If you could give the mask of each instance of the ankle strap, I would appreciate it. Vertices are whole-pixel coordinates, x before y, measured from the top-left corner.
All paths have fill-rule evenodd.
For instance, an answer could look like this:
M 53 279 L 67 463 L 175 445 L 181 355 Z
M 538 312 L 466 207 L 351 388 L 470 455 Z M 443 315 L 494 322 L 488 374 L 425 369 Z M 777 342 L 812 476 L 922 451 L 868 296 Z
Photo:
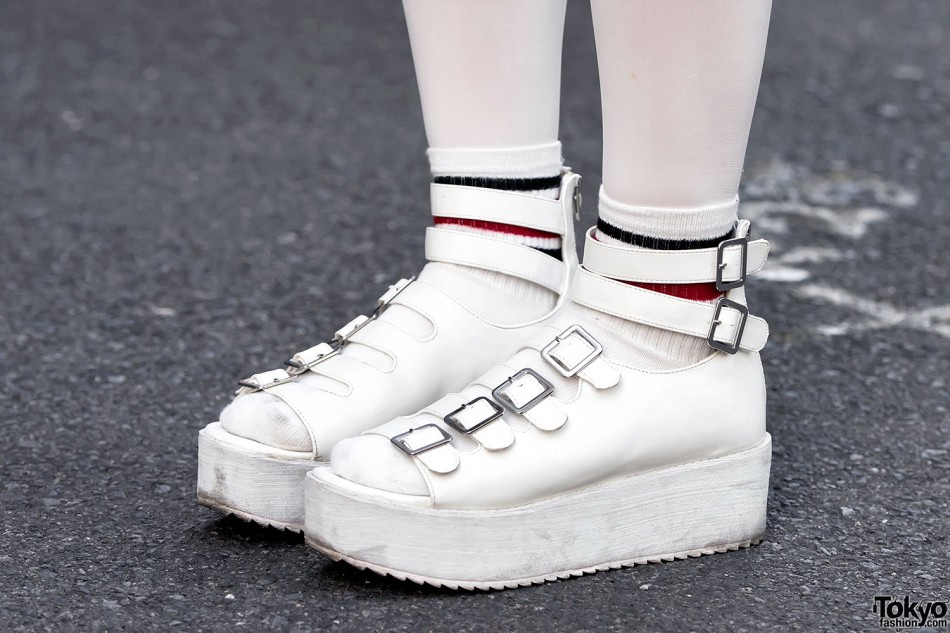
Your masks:
M 568 228 L 564 223 L 561 199 L 555 200 L 537 197 L 526 194 L 484 188 L 433 183 L 430 187 L 432 216 L 495 222 L 524 227 L 556 234 L 563 236 Z
M 740 350 L 760 351 L 768 339 L 768 325 L 762 318 L 749 315 L 739 289 L 730 293 L 731 297 L 723 297 L 716 303 L 687 300 L 647 290 L 602 276 L 587 269 L 586 262 L 575 274 L 570 297 L 578 304 L 628 320 L 659 328 L 706 339 L 711 347 L 729 353 L 735 353 Z
M 502 273 L 528 280 L 558 293 L 564 292 L 565 272 L 563 263 L 547 254 L 530 247 L 487 236 L 428 226 L 426 230 L 425 247 L 426 260 L 459 264 Z
M 584 267 L 593 272 L 617 280 L 647 283 L 663 283 L 680 284 L 716 282 L 719 290 L 724 291 L 744 285 L 746 275 L 758 272 L 764 264 L 769 254 L 769 242 L 763 239 L 748 242 L 749 220 L 742 220 L 737 224 L 736 237 L 722 241 L 717 248 L 661 251 L 635 248 L 602 242 L 595 239 L 593 226 L 586 234 L 584 257 Z
M 556 292 L 563 298 L 567 295 L 571 274 L 577 263 L 572 217 L 576 214 L 578 199 L 575 193 L 580 177 L 566 169 L 562 174 L 559 198 L 553 201 L 524 194 L 472 187 L 440 184 L 432 184 L 432 212 L 434 216 L 470 219 L 497 222 L 554 233 L 562 237 L 562 257 L 560 261 L 531 247 L 469 232 L 430 226 L 426 232 L 425 252 L 427 261 L 447 262 L 500 272 L 531 281 Z

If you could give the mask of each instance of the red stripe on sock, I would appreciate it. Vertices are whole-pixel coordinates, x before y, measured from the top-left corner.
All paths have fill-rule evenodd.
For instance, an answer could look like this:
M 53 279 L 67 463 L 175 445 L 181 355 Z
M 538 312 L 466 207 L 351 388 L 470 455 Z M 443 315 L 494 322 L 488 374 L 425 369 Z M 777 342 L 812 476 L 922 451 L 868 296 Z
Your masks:
M 657 283 L 624 282 L 644 289 L 684 299 L 699 301 L 712 301 L 717 299 L 723 295 L 716 287 L 716 283 L 675 284 Z
M 561 238 L 558 234 L 538 230 L 525 227 L 496 222 L 449 217 L 435 216 L 434 221 L 436 225 L 444 224 L 463 226 L 526 237 L 541 238 Z

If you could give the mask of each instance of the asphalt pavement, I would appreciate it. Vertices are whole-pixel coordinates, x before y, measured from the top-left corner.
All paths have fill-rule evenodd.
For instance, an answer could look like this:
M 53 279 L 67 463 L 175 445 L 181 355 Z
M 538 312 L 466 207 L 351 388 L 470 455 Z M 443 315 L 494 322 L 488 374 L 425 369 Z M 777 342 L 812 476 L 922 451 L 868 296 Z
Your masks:
M 400 3 L 280 0 L 132 2 L 40 0 L 0 6 L 0 630 L 377 631 L 878 631 L 874 596 L 950 601 L 950 259 L 950 3 L 938 1 L 801 0 L 777 2 L 742 191 L 745 212 L 775 245 L 768 275 L 751 283 L 752 308 L 771 322 L 773 334 L 765 356 L 774 451 L 768 530 L 762 545 L 734 553 L 616 571 L 514 591 L 458 594 L 384 579 L 320 557 L 295 536 L 220 517 L 194 502 L 197 432 L 225 406 L 239 377 L 274 366 L 367 309 L 388 283 L 419 269 L 428 214 L 425 139 Z M 567 22 L 561 132 L 568 164 L 584 175 L 585 198 L 594 202 L 599 178 L 599 90 L 588 6 L 572 1 Z M 596 206 L 588 201 L 579 228 L 593 223 Z

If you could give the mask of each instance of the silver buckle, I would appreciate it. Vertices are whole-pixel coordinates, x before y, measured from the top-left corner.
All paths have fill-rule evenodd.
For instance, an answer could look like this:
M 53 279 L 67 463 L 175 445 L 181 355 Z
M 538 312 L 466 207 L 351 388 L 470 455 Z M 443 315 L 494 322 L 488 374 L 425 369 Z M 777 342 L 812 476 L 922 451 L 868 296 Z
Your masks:
M 724 292 L 744 285 L 747 274 L 748 248 L 748 236 L 743 236 L 722 241 L 717 247 L 716 286 L 717 290 Z M 741 271 L 738 279 L 734 281 L 723 281 L 723 272 L 727 265 L 725 261 L 725 249 L 731 246 L 739 246 L 741 259 Z
M 262 383 L 253 377 L 247 378 L 237 382 L 242 387 L 258 391 L 263 391 L 281 384 L 287 383 L 294 380 L 294 375 L 279 369 L 266 372 L 260 375 L 264 376 L 269 375 L 276 376 L 278 372 L 285 374 L 283 377 L 275 377 L 267 383 Z
M 298 352 L 295 356 L 288 360 L 283 364 L 289 367 L 288 373 L 295 374 L 299 374 L 312 368 L 322 362 L 335 355 L 340 351 L 342 345 L 339 341 L 335 340 L 328 343 L 321 343 L 302 352 Z M 310 360 L 306 360 L 306 355 L 313 350 L 317 355 Z
M 503 414 L 503 409 L 497 404 L 486 397 L 482 396 L 474 399 L 448 414 L 443 419 L 447 425 L 464 434 L 471 434 L 493 421 L 499 419 Z M 459 418 L 458 414 L 465 410 L 476 406 L 481 402 L 487 403 L 490 407 L 492 411 L 488 416 L 472 424 L 467 424 Z
M 546 380 L 531 368 L 524 368 L 516 373 L 498 386 L 492 392 L 493 397 L 506 408 L 515 413 L 523 413 L 529 410 L 554 391 L 554 386 Z M 526 376 L 530 376 L 539 383 L 541 391 L 534 396 L 527 402 L 519 406 L 508 396 L 505 393 L 510 387 Z
M 577 178 L 574 189 L 572 198 L 573 206 L 573 215 L 575 221 L 580 221 L 581 217 L 581 209 L 583 200 L 580 188 L 580 177 Z
M 740 303 L 721 297 L 717 302 L 713 320 L 707 338 L 708 345 L 713 348 L 731 354 L 736 354 L 739 350 L 743 333 L 749 313 L 748 307 Z M 736 329 L 735 341 L 731 344 L 714 339 L 717 328 L 721 323 L 720 316 L 723 309 L 728 307 L 735 310 L 740 313 L 740 319 Z
M 374 317 L 368 317 L 364 315 L 359 315 L 341 328 L 334 334 L 334 341 L 342 345 L 360 330 L 374 320 Z
M 402 279 L 390 286 L 388 290 L 378 299 L 377 306 L 373 312 L 372 318 L 376 318 L 395 298 L 399 294 L 415 280 L 415 276 L 406 279 Z
M 451 442 L 451 436 L 440 427 L 434 424 L 427 424 L 392 437 L 391 442 L 406 454 L 412 456 Z M 413 448 L 408 444 L 407 439 L 412 434 L 427 428 L 435 428 L 441 435 L 440 439 L 434 441 L 419 447 Z
M 377 306 L 369 317 L 360 315 L 345 325 L 336 332 L 333 339 L 328 343 L 323 343 L 297 354 L 283 364 L 291 368 L 290 373 L 299 374 L 326 360 L 339 352 L 342 347 L 351 337 L 378 317 L 381 313 L 392 301 L 401 292 L 416 278 L 414 276 L 408 279 L 402 279 L 393 285 L 377 300 Z M 330 349 L 318 354 L 315 358 L 308 361 L 298 357 L 321 346 L 326 346 Z
M 572 377 L 581 371 L 597 358 L 603 352 L 603 347 L 585 330 L 581 326 L 574 324 L 556 337 L 541 350 L 541 356 L 546 360 L 560 373 L 566 377 Z M 593 347 L 593 351 L 574 365 L 570 367 L 565 366 L 562 361 L 552 356 L 551 353 L 558 345 L 570 336 L 575 334 L 588 343 Z

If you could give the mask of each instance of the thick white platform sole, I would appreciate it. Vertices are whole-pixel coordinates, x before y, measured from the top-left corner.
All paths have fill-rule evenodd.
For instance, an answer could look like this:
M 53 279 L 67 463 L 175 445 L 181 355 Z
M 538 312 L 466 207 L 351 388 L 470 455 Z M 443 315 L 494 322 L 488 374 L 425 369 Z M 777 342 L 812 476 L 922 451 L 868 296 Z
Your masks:
M 231 515 L 266 526 L 298 532 L 304 531 L 304 483 L 307 472 L 326 463 L 312 460 L 303 453 L 285 451 L 234 436 L 223 429 L 219 423 L 214 423 L 199 432 L 198 457 L 197 498 L 201 504 L 212 508 L 226 515 Z
M 757 543 L 765 531 L 771 446 L 768 433 L 756 447 L 732 455 L 695 462 L 616 480 L 521 507 L 496 510 L 443 510 L 426 508 L 424 498 L 376 491 L 338 478 L 327 466 L 312 471 L 306 478 L 306 541 L 310 546 L 336 560 L 400 579 L 455 589 L 496 589 L 513 588 L 637 564 L 673 560 L 738 549 Z

